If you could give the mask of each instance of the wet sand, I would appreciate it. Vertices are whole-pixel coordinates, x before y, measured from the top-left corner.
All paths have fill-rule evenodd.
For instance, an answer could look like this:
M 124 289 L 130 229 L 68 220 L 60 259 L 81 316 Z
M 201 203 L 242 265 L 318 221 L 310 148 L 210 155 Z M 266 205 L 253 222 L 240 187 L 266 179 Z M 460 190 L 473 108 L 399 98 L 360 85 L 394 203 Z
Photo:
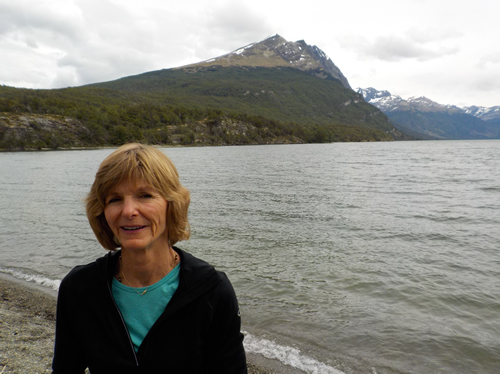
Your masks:
M 21 281 L 4 274 L 0 274 L 0 374 L 28 374 L 51 373 L 51 366 L 53 351 L 55 323 L 56 297 L 55 293 Z M 253 355 L 248 355 L 248 374 L 288 374 L 301 373 L 301 371 L 290 370 L 286 369 L 278 362 Z

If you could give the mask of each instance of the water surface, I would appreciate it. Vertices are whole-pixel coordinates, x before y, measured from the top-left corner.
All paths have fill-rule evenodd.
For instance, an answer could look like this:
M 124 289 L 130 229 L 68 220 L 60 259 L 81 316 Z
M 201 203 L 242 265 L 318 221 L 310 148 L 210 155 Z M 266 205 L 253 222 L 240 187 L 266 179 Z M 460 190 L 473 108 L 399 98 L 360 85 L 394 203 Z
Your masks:
M 183 184 L 190 189 L 192 196 L 190 215 L 192 239 L 178 246 L 212 263 L 228 274 L 237 292 L 242 309 L 247 350 L 275 358 L 311 373 L 500 373 L 500 248 L 500 192 L 499 141 L 430 141 L 426 142 L 355 143 L 310 145 L 183 148 L 162 149 L 176 164 Z M 83 202 L 99 164 L 112 149 L 86 151 L 0 153 L 0 245 L 0 270 L 53 287 L 74 265 L 88 262 L 104 254 L 87 223 Z

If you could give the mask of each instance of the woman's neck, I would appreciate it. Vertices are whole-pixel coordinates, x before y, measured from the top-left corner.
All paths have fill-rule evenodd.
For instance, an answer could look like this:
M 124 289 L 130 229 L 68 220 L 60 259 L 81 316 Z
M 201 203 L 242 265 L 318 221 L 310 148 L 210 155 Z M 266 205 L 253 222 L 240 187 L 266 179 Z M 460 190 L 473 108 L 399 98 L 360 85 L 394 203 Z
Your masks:
M 157 282 L 167 275 L 179 262 L 178 254 L 170 247 L 160 250 L 132 250 L 122 249 L 121 256 L 115 276 L 117 279 L 121 278 L 126 280 L 127 285 L 133 287 L 146 287 Z

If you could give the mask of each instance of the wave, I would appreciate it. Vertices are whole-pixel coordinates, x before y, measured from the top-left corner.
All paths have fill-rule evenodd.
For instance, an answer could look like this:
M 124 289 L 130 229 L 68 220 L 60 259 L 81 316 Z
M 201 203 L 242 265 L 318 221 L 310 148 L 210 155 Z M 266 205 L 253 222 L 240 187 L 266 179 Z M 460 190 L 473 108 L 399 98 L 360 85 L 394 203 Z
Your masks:
M 32 274 L 27 274 L 15 269 L 10 268 L 6 268 L 0 267 L 0 273 L 10 274 L 14 277 L 28 282 L 32 282 L 40 286 L 48 288 L 53 290 L 58 291 L 61 281 L 62 280 L 52 279 L 40 275 Z
M 301 354 L 300 350 L 296 348 L 280 345 L 270 340 L 258 338 L 244 331 L 245 338 L 244 341 L 245 350 L 249 353 L 251 353 L 263 356 L 269 359 L 275 359 L 286 365 L 303 371 L 309 374 L 345 374 L 345 373 L 312 358 Z
M 500 187 L 496 187 L 495 186 L 491 187 L 486 187 L 478 188 L 483 191 L 494 192 L 500 192 Z

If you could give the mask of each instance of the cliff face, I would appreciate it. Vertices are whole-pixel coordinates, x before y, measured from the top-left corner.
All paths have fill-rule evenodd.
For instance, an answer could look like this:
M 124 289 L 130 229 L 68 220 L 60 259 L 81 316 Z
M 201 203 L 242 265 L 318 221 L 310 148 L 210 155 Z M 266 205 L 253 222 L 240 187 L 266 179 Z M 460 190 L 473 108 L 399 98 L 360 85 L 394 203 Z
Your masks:
M 56 115 L 26 114 L 0 113 L 0 150 L 15 151 L 24 150 L 67 149 L 90 148 L 95 146 L 92 137 L 96 137 L 92 130 L 84 126 L 80 121 Z M 258 127 L 248 122 L 225 118 L 225 119 L 195 121 L 188 124 L 172 125 L 166 127 L 168 135 L 168 145 L 205 145 L 294 144 L 304 143 L 303 139 L 287 134 L 276 134 L 273 128 L 265 127 Z M 132 139 L 123 139 L 124 143 Z
M 74 119 L 56 115 L 31 114 L 25 113 L 21 114 L 11 113 L 0 113 L 0 149 L 11 150 L 34 149 L 42 149 L 46 148 L 55 149 L 62 147 L 84 147 L 88 145 L 86 141 L 91 135 L 89 130 L 79 121 Z
M 347 79 L 329 57 L 320 49 L 316 46 L 310 46 L 303 40 L 295 42 L 290 42 L 277 34 L 259 42 L 250 44 L 225 55 L 195 64 L 183 67 L 184 68 L 200 66 L 206 67 L 215 65 L 228 66 L 278 67 L 282 66 L 286 66 L 309 72 L 323 79 L 328 78 L 329 76 L 339 80 L 345 88 L 351 89 Z

